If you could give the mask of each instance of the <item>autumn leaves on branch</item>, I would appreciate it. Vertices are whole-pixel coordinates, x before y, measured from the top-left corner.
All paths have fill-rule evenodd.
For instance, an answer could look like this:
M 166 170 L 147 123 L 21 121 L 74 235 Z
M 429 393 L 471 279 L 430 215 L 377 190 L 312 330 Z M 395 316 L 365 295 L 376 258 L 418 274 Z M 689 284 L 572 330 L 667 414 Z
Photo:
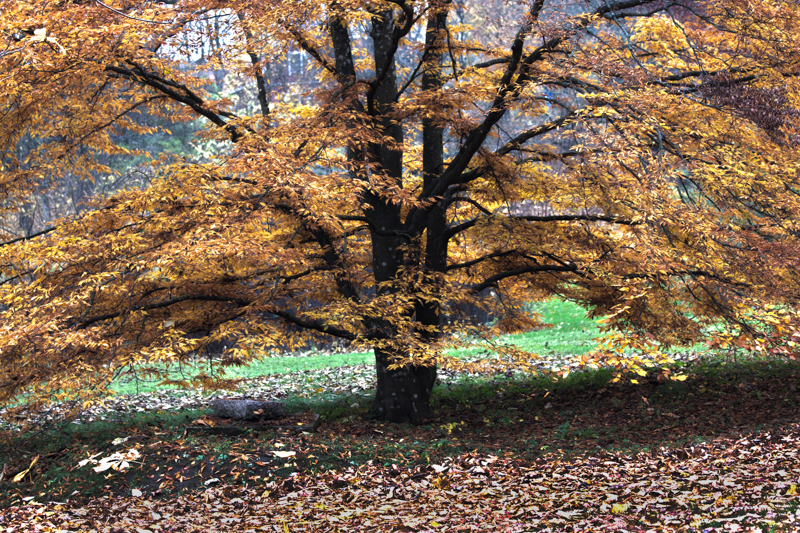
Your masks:
M 607 315 L 611 336 L 584 360 L 638 373 L 649 363 L 666 361 L 664 347 L 702 342 L 794 357 L 798 331 L 798 166 L 797 6 L 767 1 L 473 2 L 429 1 L 239 2 L 234 6 L 208 0 L 166 2 L 6 2 L 0 15 L 1 189 L 6 237 L 0 256 L 3 271 L 0 358 L 0 397 L 6 402 L 24 392 L 41 401 L 101 393 L 113 375 L 135 364 L 162 371 L 163 363 L 189 360 L 211 341 L 238 336 L 240 342 L 222 356 L 221 365 L 244 363 L 261 353 L 333 336 L 376 351 L 378 382 L 373 415 L 392 421 L 425 418 L 436 365 L 461 365 L 444 350 L 477 337 L 538 327 L 539 321 L 525 312 L 527 301 L 553 296 L 575 300 L 598 316 Z M 134 187 L 103 186 L 71 212 L 47 195 L 67 182 L 113 183 L 132 168 L 148 176 Z M 197 125 L 194 145 L 138 144 L 186 124 Z M 533 355 L 502 345 L 496 364 L 527 368 Z M 492 310 L 499 319 L 489 327 L 456 315 L 467 306 Z M 14 224 L 23 208 L 40 214 L 24 239 Z M 210 376 L 200 375 L 197 382 L 213 387 Z

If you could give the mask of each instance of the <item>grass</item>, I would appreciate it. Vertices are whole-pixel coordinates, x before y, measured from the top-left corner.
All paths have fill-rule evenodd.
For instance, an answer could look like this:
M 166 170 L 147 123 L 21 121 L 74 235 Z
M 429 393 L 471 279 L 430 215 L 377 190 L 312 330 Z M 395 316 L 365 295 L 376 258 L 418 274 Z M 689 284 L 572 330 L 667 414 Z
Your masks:
M 800 398 L 800 365 L 790 361 L 745 360 L 736 366 L 716 357 L 689 366 L 690 379 L 683 382 L 649 380 L 637 388 L 626 382 L 612 383 L 610 370 L 574 373 L 561 380 L 517 375 L 469 376 L 444 382 L 435 390 L 432 402 L 437 418 L 419 426 L 382 424 L 361 419 L 367 408 L 363 392 L 340 392 L 334 401 L 320 394 L 293 398 L 288 408 L 321 412 L 325 421 L 317 434 L 301 435 L 273 432 L 233 438 L 184 432 L 183 426 L 204 412 L 175 410 L 123 415 L 118 420 L 67 426 L 11 439 L 0 449 L 0 461 L 7 464 L 9 475 L 25 470 L 36 456 L 40 457 L 22 483 L 0 482 L 0 507 L 31 497 L 41 500 L 80 500 L 104 493 L 129 494 L 132 487 L 160 495 L 203 488 L 210 478 L 245 484 L 284 478 L 294 472 L 310 473 L 334 470 L 367 463 L 402 467 L 440 462 L 445 458 L 475 451 L 530 462 L 550 453 L 569 458 L 602 450 L 634 453 L 669 446 L 678 447 L 709 439 L 725 432 L 767 429 L 798 418 Z M 132 448 L 139 450 L 143 459 L 125 472 L 94 473 L 90 465 L 78 467 L 80 461 L 98 453 L 100 457 Z M 272 449 L 305 450 L 290 462 L 273 456 Z M 286 375 L 296 381 L 317 385 L 305 372 Z M 340 375 L 358 375 L 348 366 Z
M 370 363 L 374 361 L 374 356 L 370 353 L 321 353 L 312 355 L 294 356 L 283 356 L 265 357 L 255 360 L 250 366 L 230 367 L 225 369 L 226 376 L 234 379 L 251 379 L 266 375 L 278 375 L 289 374 Z M 111 389 L 118 394 L 138 394 L 164 389 L 157 381 L 145 378 L 138 378 L 134 375 L 127 375 L 112 384 Z M 173 379 L 184 379 L 203 371 L 211 374 L 219 369 L 201 360 L 193 364 L 184 365 L 181 369 L 175 366 L 169 376 Z
M 586 353 L 592 346 L 592 339 L 600 334 L 597 322 L 586 318 L 586 311 L 576 304 L 558 300 L 550 300 L 532 305 L 532 310 L 542 315 L 545 322 L 550 323 L 554 327 L 526 333 L 501 337 L 498 341 L 511 343 L 531 352 L 544 356 L 571 356 Z M 250 379 L 265 375 L 279 375 L 374 363 L 374 355 L 364 352 L 341 353 L 312 353 L 301 356 L 265 356 L 244 367 L 231 367 L 224 370 L 229 378 Z M 111 388 L 116 394 L 138 394 L 163 389 L 156 381 L 129 375 L 114 382 Z M 174 379 L 182 379 L 202 371 L 211 372 L 215 371 L 207 362 L 199 361 L 197 363 L 174 369 L 170 377 Z M 477 348 L 453 350 L 448 354 L 463 358 L 488 355 L 489 348 Z
M 541 355 L 560 355 L 568 356 L 586 354 L 593 346 L 593 339 L 600 335 L 599 320 L 591 320 L 586 317 L 586 310 L 571 302 L 556 300 L 541 301 L 531 305 L 532 310 L 542 315 L 546 322 L 553 324 L 553 328 L 540 330 L 513 336 L 509 339 L 512 343 L 531 352 Z

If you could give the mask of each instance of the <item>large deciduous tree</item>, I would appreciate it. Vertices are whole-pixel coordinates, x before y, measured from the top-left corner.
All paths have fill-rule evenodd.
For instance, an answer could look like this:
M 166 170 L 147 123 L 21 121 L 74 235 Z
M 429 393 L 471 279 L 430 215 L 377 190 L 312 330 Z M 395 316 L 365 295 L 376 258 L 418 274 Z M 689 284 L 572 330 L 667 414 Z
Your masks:
M 800 192 L 798 141 L 799 7 L 774 0 L 475 0 L 316 0 L 6 1 L 0 7 L 0 187 L 4 217 L 11 222 L 31 193 L 64 173 L 90 179 L 113 172 L 108 156 L 149 157 L 157 177 L 147 186 L 96 199 L 87 212 L 18 234 L 8 231 L 0 250 L 0 401 L 27 392 L 30 402 L 84 386 L 101 392 L 113 375 L 132 365 L 185 360 L 212 340 L 239 338 L 221 357 L 224 364 L 245 363 L 260 351 L 293 346 L 304 339 L 334 336 L 375 351 L 377 379 L 372 415 L 391 422 L 430 418 L 429 399 L 446 347 L 463 341 L 469 322 L 452 318 L 463 303 L 484 306 L 499 316 L 492 332 L 522 330 L 538 323 L 524 312 L 525 301 L 554 295 L 581 303 L 625 333 L 614 345 L 640 348 L 709 340 L 793 355 L 798 279 Z M 125 146 L 126 135 L 156 132 L 141 115 L 177 123 L 200 119 L 204 157 L 144 153 Z M 531 358 L 512 347 L 501 348 L 499 364 L 527 366 Z M 25 138 L 37 141 L 23 159 L 16 149 Z

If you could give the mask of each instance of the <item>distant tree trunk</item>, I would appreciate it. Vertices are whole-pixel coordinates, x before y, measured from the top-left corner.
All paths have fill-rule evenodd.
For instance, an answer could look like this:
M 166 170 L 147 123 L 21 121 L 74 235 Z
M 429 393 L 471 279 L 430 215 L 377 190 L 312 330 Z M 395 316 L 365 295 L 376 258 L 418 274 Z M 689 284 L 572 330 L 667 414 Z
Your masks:
M 18 222 L 24 236 L 29 239 L 33 233 L 33 229 L 35 221 L 35 206 L 28 202 L 25 202 L 20 210 L 18 214 Z
M 433 414 L 430 405 L 430 399 L 436 377 L 436 367 L 417 367 L 409 365 L 395 370 L 387 370 L 391 362 L 390 354 L 376 350 L 376 366 L 377 380 L 376 395 L 370 413 L 370 417 L 389 422 L 418 422 L 431 418 Z

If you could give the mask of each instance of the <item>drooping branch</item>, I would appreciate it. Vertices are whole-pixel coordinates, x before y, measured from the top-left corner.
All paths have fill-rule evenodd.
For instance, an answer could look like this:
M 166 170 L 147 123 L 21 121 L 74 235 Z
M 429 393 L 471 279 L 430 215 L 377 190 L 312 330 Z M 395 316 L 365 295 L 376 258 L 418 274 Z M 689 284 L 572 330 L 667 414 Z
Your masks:
M 27 236 L 23 236 L 7 241 L 0 243 L 0 247 L 9 245 L 28 240 L 44 235 L 48 234 L 54 231 L 60 227 L 58 226 L 53 226 Z
M 579 215 L 556 215 L 542 216 L 526 215 L 514 216 L 508 217 L 512 220 L 522 220 L 534 222 L 562 222 L 571 221 L 594 222 L 603 222 L 631 226 L 637 226 L 645 223 L 641 221 L 603 215 Z
M 141 311 L 146 311 L 169 307 L 176 304 L 188 301 L 233 303 L 241 307 L 247 306 L 253 302 L 233 297 L 206 295 L 184 295 L 159 302 L 140 306 L 136 306 L 122 311 L 95 316 L 81 319 L 67 326 L 70 328 L 85 329 L 95 323 L 116 318 L 132 312 Z
M 130 15 L 104 3 L 100 0 L 94 0 L 96 4 L 106 9 L 111 11 L 116 14 L 128 19 L 140 22 L 144 22 L 150 24 L 168 25 L 172 25 L 172 22 L 166 22 L 151 20 L 144 19 Z
M 517 277 L 528 273 L 547 272 L 573 272 L 578 273 L 580 271 L 576 265 L 530 265 L 499 273 L 488 278 L 482 282 L 470 286 L 469 289 L 474 295 L 488 288 L 496 286 L 497 283 L 505 279 Z
M 752 287 L 751 284 L 734 280 L 729 278 L 722 277 L 712 272 L 697 269 L 691 270 L 675 270 L 666 273 L 670 277 L 677 277 L 679 278 L 688 276 L 694 278 L 703 277 L 711 279 L 732 287 L 747 288 Z M 630 274 L 624 274 L 619 277 L 622 279 L 646 279 L 651 280 L 658 279 L 656 275 L 648 273 L 632 273 Z
M 290 33 L 295 37 L 297 43 L 300 47 L 303 50 L 313 57 L 323 68 L 333 75 L 337 77 L 337 68 L 326 58 L 303 36 L 301 32 L 295 29 L 289 29 Z
M 495 217 L 499 219 L 514 221 L 541 222 L 570 222 L 574 221 L 583 222 L 603 222 L 631 226 L 643 225 L 645 221 L 639 221 L 616 217 L 603 215 L 591 215 L 587 214 L 583 215 L 546 215 L 542 216 L 530 215 L 515 215 L 511 216 L 492 214 L 490 216 L 474 218 L 448 228 L 446 232 L 447 237 L 450 238 L 471 228 L 482 221 L 488 221 Z
M 466 269 L 486 261 L 502 257 L 507 257 L 518 253 L 517 250 L 507 250 L 509 251 L 495 252 L 491 253 L 467 262 L 452 264 L 447 267 L 448 272 L 461 269 Z
M 157 95 L 139 101 L 132 104 L 127 108 L 119 113 L 111 119 L 100 125 L 95 127 L 89 132 L 84 135 L 74 143 L 76 146 L 82 144 L 88 137 L 105 129 L 115 124 L 123 117 L 134 111 L 140 107 L 156 101 L 166 99 L 167 95 Z
M 568 120 L 576 115 L 573 113 L 568 113 L 557 119 L 530 129 L 519 134 L 507 142 L 492 154 L 498 156 L 504 156 L 516 150 L 522 150 L 522 144 L 534 138 L 556 130 L 562 126 Z M 487 165 L 482 165 L 472 170 L 463 172 L 459 178 L 450 185 L 461 184 L 465 184 L 484 176 L 489 169 Z
M 342 329 L 329 326 L 319 322 L 306 320 L 296 316 L 288 312 L 278 309 L 274 309 L 269 312 L 290 323 L 301 327 L 305 329 L 311 330 L 352 341 L 358 339 L 358 335 Z M 375 339 L 386 338 L 383 336 L 375 336 L 379 334 L 372 334 L 364 337 L 366 339 Z
M 174 82 L 147 70 L 129 60 L 130 68 L 119 65 L 110 65 L 105 68 L 108 72 L 113 73 L 137 83 L 146 85 L 160 92 L 176 102 L 187 106 L 198 114 L 228 132 L 232 142 L 238 142 L 245 134 L 236 126 L 227 122 L 224 118 L 236 118 L 232 113 L 214 111 L 208 107 L 205 101 L 184 85 Z

